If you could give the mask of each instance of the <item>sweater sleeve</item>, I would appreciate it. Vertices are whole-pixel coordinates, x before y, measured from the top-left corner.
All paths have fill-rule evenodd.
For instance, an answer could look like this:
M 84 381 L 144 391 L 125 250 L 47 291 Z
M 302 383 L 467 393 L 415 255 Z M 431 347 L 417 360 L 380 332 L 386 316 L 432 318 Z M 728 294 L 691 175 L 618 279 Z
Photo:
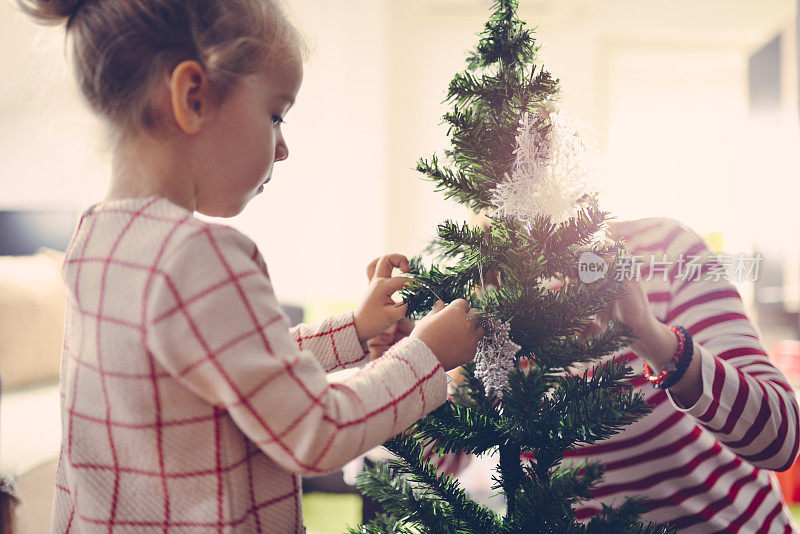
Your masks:
M 446 375 L 427 345 L 416 339 L 405 339 L 383 357 L 355 371 L 326 374 L 314 354 L 300 350 L 289 335 L 287 323 L 274 296 L 270 281 L 260 266 L 251 241 L 237 231 L 223 226 L 209 225 L 177 245 L 159 265 L 148 287 L 144 329 L 147 350 L 182 384 L 210 404 L 225 409 L 244 434 L 286 471 L 302 474 L 329 472 L 402 430 L 446 401 Z
M 289 334 L 296 342 L 300 350 L 308 350 L 316 357 L 326 372 L 346 369 L 362 365 L 369 360 L 369 352 L 367 348 L 363 347 L 357 337 L 353 312 L 349 311 L 328 318 L 314 325 L 300 324 L 289 329 Z M 257 247 L 253 243 L 251 256 L 259 269 L 269 278 L 268 269 Z
M 725 256 L 712 255 L 700 236 L 676 223 L 674 250 L 669 255 L 678 261 L 671 277 L 670 300 L 666 322 L 683 326 L 692 334 L 695 347 L 694 358 L 701 358 L 702 396 L 693 406 L 684 407 L 668 394 L 671 401 L 676 408 L 694 417 L 701 426 L 713 434 L 719 442 L 741 458 L 758 467 L 774 470 L 786 470 L 792 465 L 798 453 L 798 406 L 795 394 L 784 376 L 771 362 L 761 342 L 758 330 L 747 318 L 740 295 L 724 273 Z
M 369 354 L 359 341 L 356 333 L 353 312 L 349 311 L 326 319 L 315 325 L 300 324 L 289 330 L 290 335 L 295 341 L 300 350 L 307 350 L 314 354 L 325 371 L 330 372 L 350 368 L 364 364 L 369 358 Z

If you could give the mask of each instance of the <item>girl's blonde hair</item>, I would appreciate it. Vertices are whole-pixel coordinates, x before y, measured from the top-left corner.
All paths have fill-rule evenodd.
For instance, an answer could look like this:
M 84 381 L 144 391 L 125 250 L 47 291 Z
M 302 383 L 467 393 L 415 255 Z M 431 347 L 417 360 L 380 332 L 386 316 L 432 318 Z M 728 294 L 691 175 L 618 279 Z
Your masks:
M 282 54 L 305 53 L 299 35 L 273 0 L 16 0 L 23 10 L 41 22 L 52 24 L 65 23 L 78 83 L 92 109 L 122 133 L 152 128 L 159 123 L 154 101 L 155 87 L 179 62 L 194 59 L 204 67 L 216 97 L 223 99 L 241 76 L 263 71 L 269 62 L 279 60 Z

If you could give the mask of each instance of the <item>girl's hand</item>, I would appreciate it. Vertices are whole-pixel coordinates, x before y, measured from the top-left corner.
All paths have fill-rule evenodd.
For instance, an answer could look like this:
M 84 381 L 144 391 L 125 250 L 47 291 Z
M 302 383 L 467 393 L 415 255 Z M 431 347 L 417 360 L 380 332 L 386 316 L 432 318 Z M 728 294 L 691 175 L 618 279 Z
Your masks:
M 467 301 L 463 299 L 457 299 L 446 305 L 441 301 L 437 301 L 432 311 L 418 322 L 410 336 L 422 340 L 435 355 L 446 372 L 470 362 L 474 358 L 477 346 L 484 333 L 477 316 L 478 310 L 469 308 Z
M 414 281 L 410 277 L 392 277 L 392 270 L 396 267 L 407 273 L 410 269 L 408 259 L 398 253 L 377 258 L 370 263 L 367 268 L 367 274 L 370 282 L 366 295 L 354 313 L 356 331 L 359 339 L 363 343 L 385 332 L 405 316 L 407 306 L 403 304 L 397 304 L 391 296 L 406 284 Z
M 376 359 L 383 355 L 388 348 L 409 335 L 410 335 L 414 328 L 414 322 L 404 317 L 385 331 L 377 336 L 367 341 L 368 346 L 371 359 Z

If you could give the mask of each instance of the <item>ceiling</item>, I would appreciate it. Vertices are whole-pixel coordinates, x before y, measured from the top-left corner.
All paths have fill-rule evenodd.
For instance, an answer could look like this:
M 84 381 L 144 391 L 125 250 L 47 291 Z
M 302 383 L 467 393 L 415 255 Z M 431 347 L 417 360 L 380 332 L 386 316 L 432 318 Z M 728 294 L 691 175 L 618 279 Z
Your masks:
M 716 44 L 751 51 L 761 46 L 794 20 L 797 0 L 520 0 L 520 15 L 532 24 L 551 28 L 562 25 L 585 26 L 602 34 L 605 40 L 616 41 L 696 43 Z M 489 0 L 410 0 L 417 3 L 432 17 L 484 19 L 493 2 Z

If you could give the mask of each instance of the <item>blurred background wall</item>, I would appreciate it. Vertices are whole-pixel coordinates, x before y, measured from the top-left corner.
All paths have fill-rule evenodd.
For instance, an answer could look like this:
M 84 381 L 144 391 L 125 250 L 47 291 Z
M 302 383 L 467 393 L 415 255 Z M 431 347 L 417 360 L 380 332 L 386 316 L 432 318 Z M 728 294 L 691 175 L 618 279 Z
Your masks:
M 796 204 L 800 196 L 796 0 L 521 0 L 521 14 L 534 26 L 543 45 L 542 60 L 562 82 L 564 108 L 599 145 L 604 162 L 603 201 L 620 218 L 662 215 L 680 219 L 733 252 L 767 250 L 780 266 L 781 288 L 790 306 L 796 306 L 800 217 Z M 463 68 L 465 52 L 472 47 L 489 11 L 490 0 L 292 0 L 287 8 L 312 48 L 298 102 L 288 116 L 285 131 L 291 154 L 289 160 L 279 164 L 267 191 L 231 222 L 256 239 L 267 260 L 281 300 L 300 303 L 355 301 L 365 288 L 364 265 L 381 252 L 418 253 L 444 217 L 467 217 L 463 209 L 444 200 L 412 170 L 417 158 L 444 150 L 447 138 L 438 120 L 447 107 L 440 103 L 452 74 Z M 103 198 L 110 165 L 100 128 L 82 105 L 64 59 L 62 29 L 36 27 L 7 0 L 0 5 L 0 208 L 84 207 Z
M 776 363 L 800 392 L 800 162 L 797 0 L 520 0 L 521 15 L 537 28 L 543 62 L 561 82 L 563 110 L 582 125 L 586 137 L 597 141 L 603 164 L 601 202 L 619 218 L 665 216 L 679 219 L 707 237 L 717 252 L 763 254 L 757 281 L 738 285 Z M 423 249 L 442 219 L 468 217 L 464 209 L 446 200 L 412 170 L 417 159 L 446 149 L 447 139 L 439 118 L 449 108 L 441 103 L 452 74 L 462 69 L 488 14 L 492 0 L 283 0 L 311 48 L 300 95 L 284 126 L 291 157 L 278 165 L 267 190 L 230 222 L 251 236 L 263 251 L 281 302 L 302 305 L 309 320 L 354 305 L 366 287 L 364 268 L 373 257 L 389 251 L 414 255 Z M 83 105 L 65 60 L 63 28 L 38 27 L 17 11 L 13 0 L 0 0 L 0 248 L 15 229 L 9 220 L 52 221 L 104 199 L 111 161 L 100 126 Z M 15 250 L 0 257 L 0 367 L 4 391 L 0 411 L 0 471 L 20 474 L 18 489 L 25 505 L 19 518 L 20 532 L 46 531 L 60 434 L 57 381 L 64 291 L 58 277 L 59 256 L 48 253 L 22 257 Z M 800 502 L 800 471 L 794 469 L 782 483 L 787 502 Z M 69 224 L 46 222 L 33 229 L 57 238 Z

